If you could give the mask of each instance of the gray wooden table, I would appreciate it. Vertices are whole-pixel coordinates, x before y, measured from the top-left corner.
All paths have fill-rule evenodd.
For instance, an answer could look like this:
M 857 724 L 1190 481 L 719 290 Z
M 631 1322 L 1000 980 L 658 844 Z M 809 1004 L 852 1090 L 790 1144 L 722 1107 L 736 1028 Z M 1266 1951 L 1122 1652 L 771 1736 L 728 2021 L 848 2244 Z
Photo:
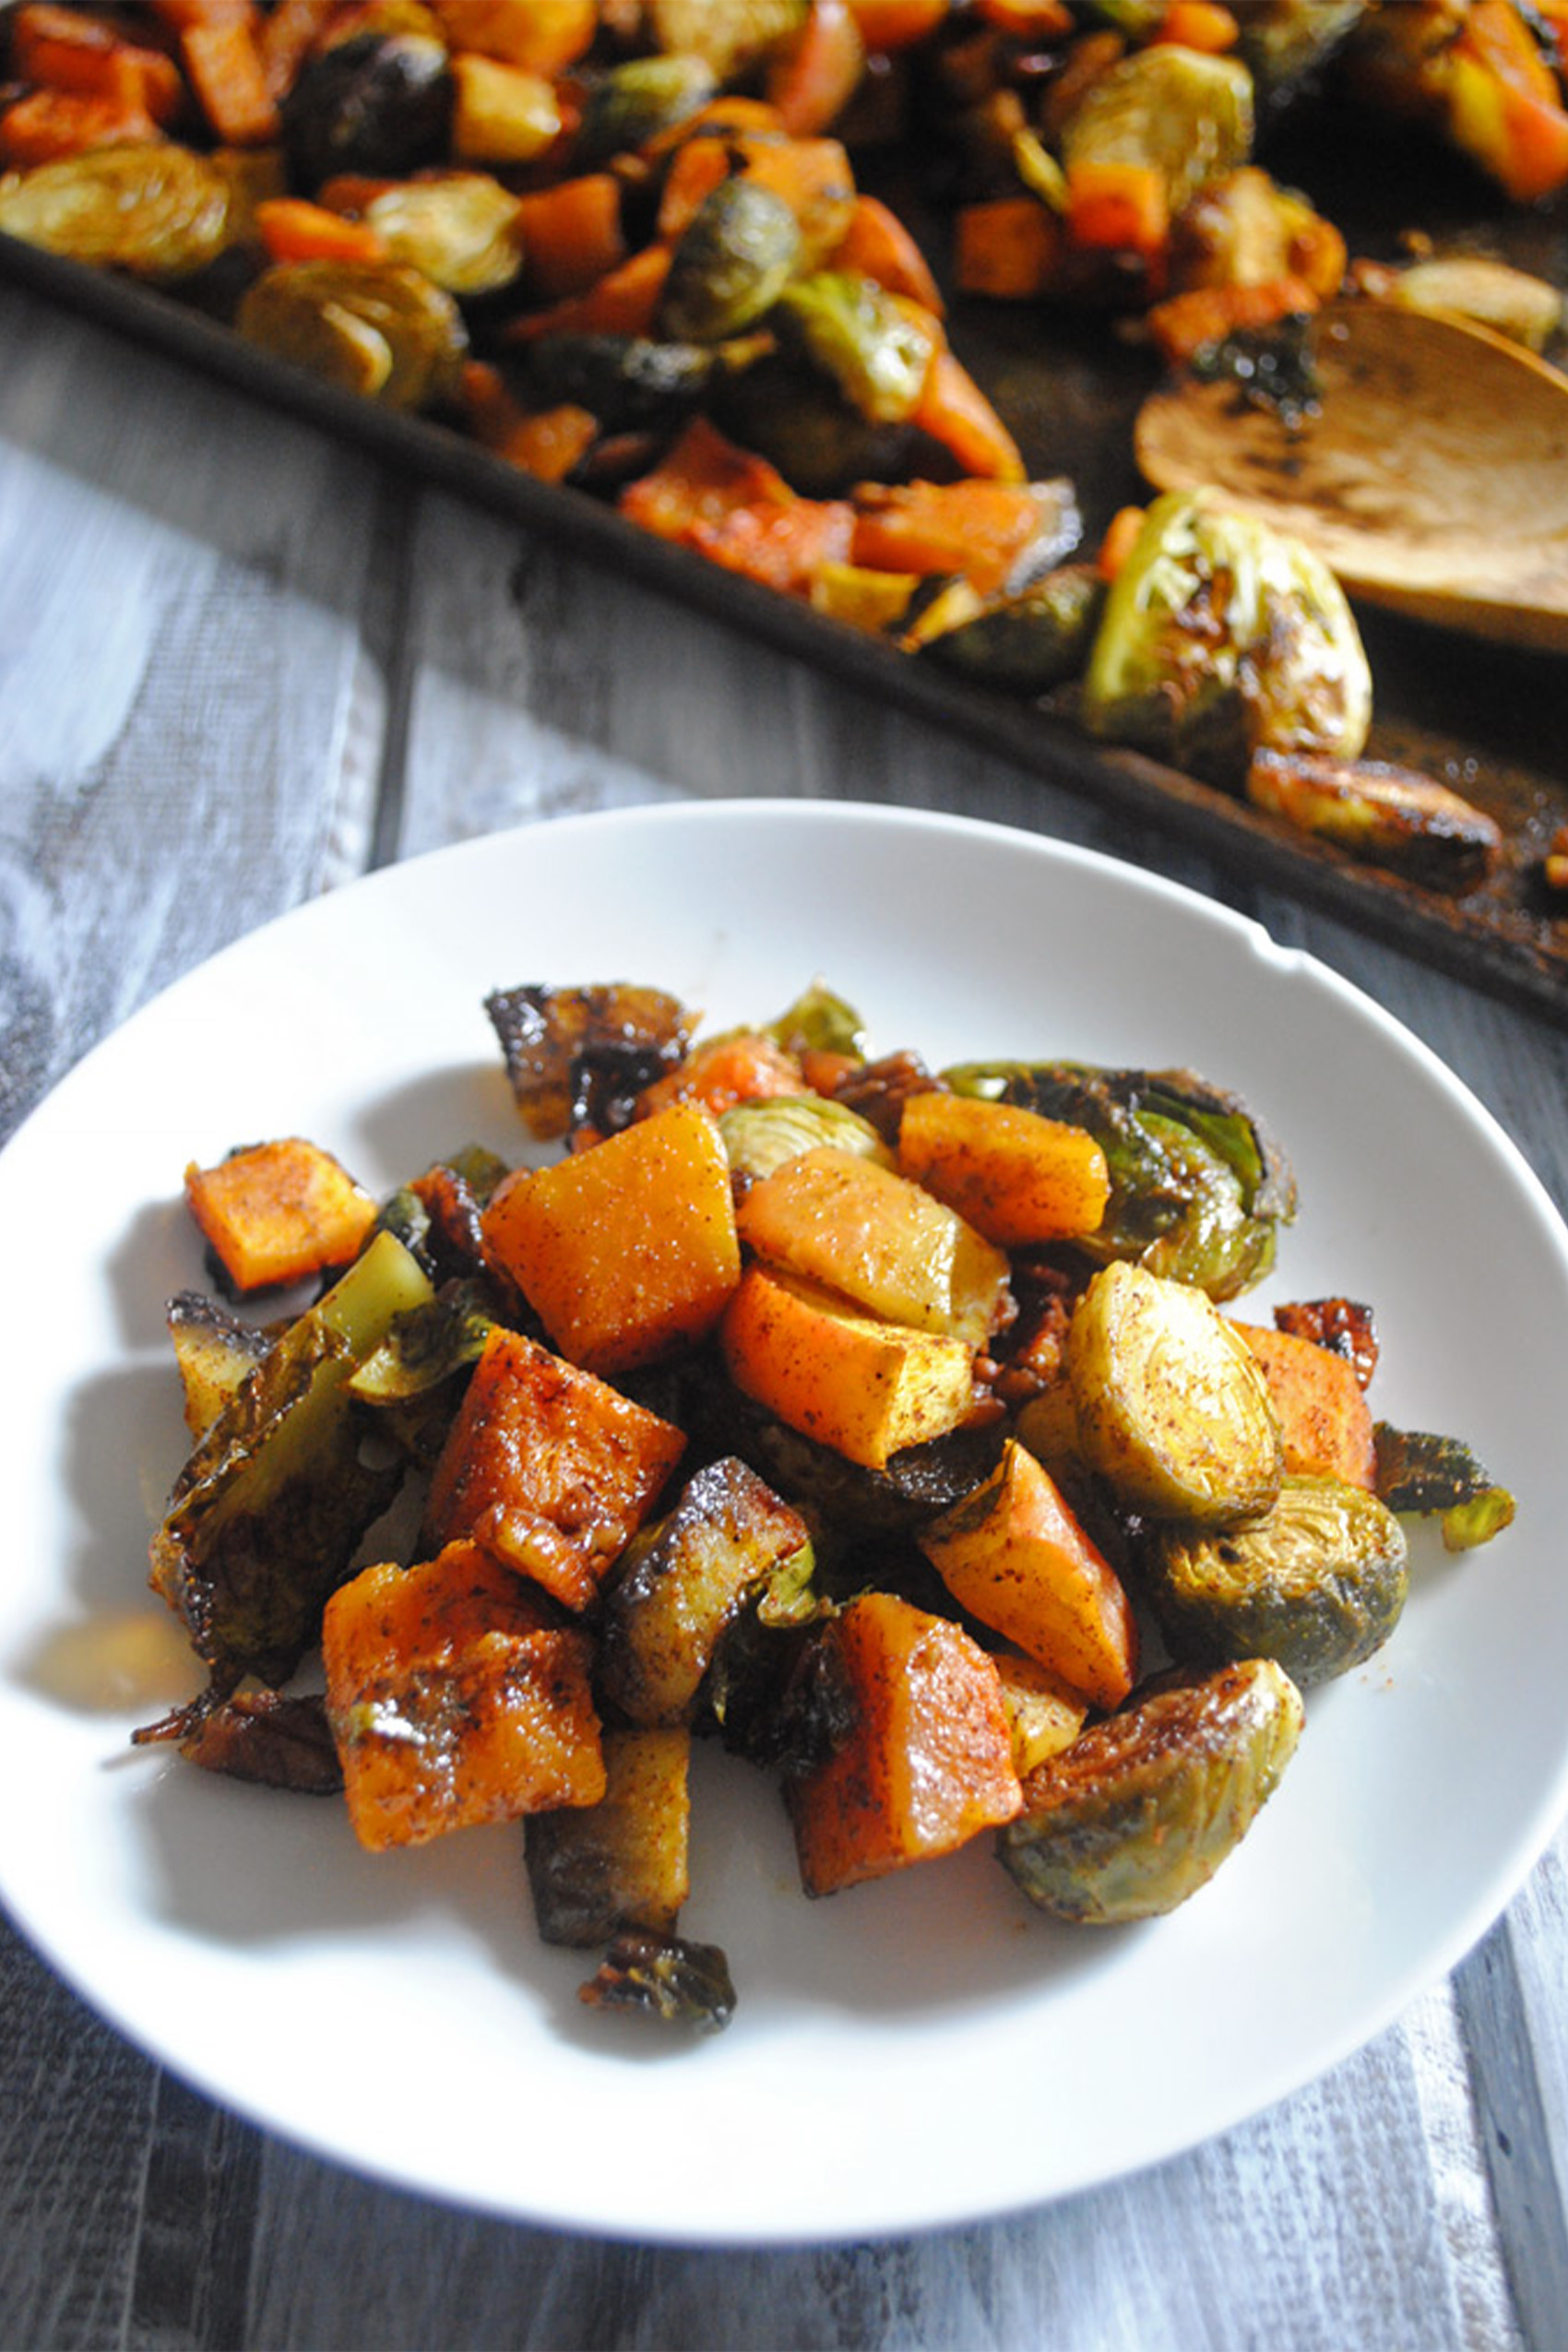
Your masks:
M 1186 849 L 830 683 L 752 641 L 434 491 L 15 290 L 0 294 L 0 1135 L 148 996 L 259 921 L 378 865 L 495 827 L 674 796 L 828 795 L 967 812 L 1115 852 L 1241 908 L 1363 986 L 1445 1058 L 1516 1140 L 1561 1206 L 1568 1206 L 1568 1034 L 1446 980 Z M 1336 2352 L 1353 2346 L 1560 2352 L 1568 2345 L 1568 1843 L 1562 1836 L 1480 1947 L 1373 2044 L 1287 2102 L 1194 2154 L 1113 2186 L 995 2224 L 877 2244 L 768 2252 L 646 2250 L 478 2218 L 350 2176 L 218 2110 L 121 2041 L 0 1921 L 0 2347 L 552 2347 L 1052 2346 L 1054 2352 Z M 25 1759 L 9 1757 L 10 1803 L 24 1802 Z

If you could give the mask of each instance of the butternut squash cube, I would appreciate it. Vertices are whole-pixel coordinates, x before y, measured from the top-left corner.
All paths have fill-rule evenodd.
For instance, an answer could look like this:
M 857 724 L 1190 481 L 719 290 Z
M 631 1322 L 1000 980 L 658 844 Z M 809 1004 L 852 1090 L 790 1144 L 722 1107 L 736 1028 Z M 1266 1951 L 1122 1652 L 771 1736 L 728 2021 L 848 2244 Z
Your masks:
M 517 1574 L 529 1577 L 570 1610 L 580 1610 L 593 1599 L 604 1576 L 650 1512 L 684 1447 L 683 1432 L 522 1335 L 499 1328 L 491 1331 L 433 1475 L 426 1512 L 426 1535 L 433 1547 L 470 1538 Z
M 292 1283 L 350 1264 L 368 1236 L 378 1214 L 376 1204 L 329 1153 L 303 1138 L 285 1138 L 240 1149 L 211 1168 L 186 1167 L 184 1188 L 190 1211 L 237 1293 Z
M 835 1146 L 820 1146 L 790 1158 L 747 1191 L 736 1213 L 741 1239 L 766 1265 L 837 1291 L 871 1314 L 920 1330 L 942 1333 L 980 1347 L 1005 1316 L 1009 1273 L 1007 1259 L 950 1208 L 896 1170 Z
M 1009 1821 L 1022 1809 L 1021 1787 L 1012 1761 L 1011 1732 L 995 1665 L 963 1629 L 894 1595 L 872 1592 L 856 1598 L 824 1632 L 827 1670 L 838 1699 L 848 1702 L 851 1728 L 825 1764 L 785 1784 L 802 1883 L 808 1895 L 822 1895 L 956 1850 L 986 1828 Z
M 552 83 L 542 74 L 485 56 L 474 51 L 458 51 L 450 59 L 454 98 L 450 141 L 454 159 L 464 163 L 492 167 L 529 163 L 545 153 L 560 135 L 564 121 Z
M 740 1279 L 741 1265 L 728 1159 L 716 1120 L 700 1103 L 676 1102 L 576 1155 L 540 1170 L 516 1171 L 499 1185 L 483 1216 L 484 1247 L 522 1289 L 557 1348 L 573 1361 L 604 1375 L 634 1369 L 706 1336 L 721 1315 Z
M 971 1408 L 973 1390 L 971 1348 L 959 1338 L 914 1330 L 862 1313 L 828 1290 L 754 1264 L 748 1268 L 719 1329 L 723 1355 L 735 1384 L 788 1425 L 866 1467 L 884 1468 L 892 1454 L 957 1428 Z
M 1010 1250 L 1094 1232 L 1103 1219 L 1110 1194 L 1110 1177 L 1103 1149 L 1087 1132 L 1018 1106 L 932 1088 L 910 1097 L 904 1106 L 898 1134 L 898 1163 L 905 1173 L 947 1204 L 992 1243 Z
M 1113 1708 L 1125 1698 L 1136 1675 L 1137 1636 L 1132 1608 L 1120 1578 L 1082 1528 L 1047 1471 L 1018 1442 L 1010 1439 L 995 1471 L 970 1494 L 920 1531 L 919 1542 L 959 1605 L 1101 1707 Z
M 525 1853 L 539 1932 L 546 1942 L 577 1946 L 602 1945 L 629 1926 L 663 1933 L 671 1930 L 689 1890 L 689 1734 L 683 1727 L 608 1728 L 602 1737 L 607 1786 L 603 1797 L 591 1807 L 533 1814 L 525 1824 Z
M 550 1807 L 595 1805 L 606 1788 L 600 1728 L 590 1693 L 591 1643 L 582 1630 L 552 1621 L 544 1605 L 522 1582 L 472 1543 L 458 1542 L 412 1569 L 388 1562 L 365 1569 L 328 1601 L 322 1628 L 328 1717 L 342 1766 L 351 1822 L 361 1844 L 374 1850 L 422 1843 L 455 1829 L 517 1818 Z
M 1239 1322 L 1234 1324 L 1262 1371 L 1280 1427 L 1286 1472 L 1293 1474 L 1327 1475 L 1372 1490 L 1376 1483 L 1376 1454 L 1373 1416 L 1351 1360 L 1303 1336 Z

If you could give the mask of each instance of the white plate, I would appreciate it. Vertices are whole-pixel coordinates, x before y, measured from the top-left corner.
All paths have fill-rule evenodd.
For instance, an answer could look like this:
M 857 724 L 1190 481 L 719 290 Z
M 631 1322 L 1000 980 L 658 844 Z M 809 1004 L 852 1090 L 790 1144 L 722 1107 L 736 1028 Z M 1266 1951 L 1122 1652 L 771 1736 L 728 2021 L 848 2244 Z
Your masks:
M 1568 1585 L 1558 1556 L 1568 1515 L 1568 1238 L 1538 1182 L 1488 1116 L 1429 1053 L 1348 985 L 1197 897 L 1088 854 L 959 820 L 822 803 L 633 810 L 487 838 L 398 868 L 305 907 L 231 949 L 143 1011 L 69 1076 L 0 1158 L 0 1226 L 14 1237 L 7 1309 L 26 1393 L 8 1397 L 7 1593 L 0 1661 L 0 1735 L 19 1795 L 0 1813 L 0 1888 L 23 1930 L 120 2029 L 220 2100 L 330 2157 L 467 2205 L 612 2234 L 717 2242 L 841 2238 L 959 2221 L 1037 2202 L 1166 2156 L 1257 2111 L 1354 2049 L 1466 1952 L 1512 1895 L 1568 1802 Z M 689 1932 L 727 1946 L 741 1995 L 731 2030 L 701 2043 L 579 2009 L 585 1959 L 535 1941 L 516 1829 L 472 1832 L 402 1856 L 360 1852 L 339 1805 L 242 1788 L 125 1743 L 166 1693 L 148 1661 L 168 1629 L 144 1585 L 147 1534 L 184 1449 L 161 1306 L 201 1265 L 179 1198 L 183 1165 L 272 1133 L 312 1134 L 381 1189 L 469 1136 L 522 1155 L 481 998 L 501 983 L 637 977 L 676 991 L 719 1023 L 773 1015 L 819 972 L 860 1006 L 880 1048 L 1192 1064 L 1246 1093 L 1281 1134 L 1298 1166 L 1303 1206 L 1268 1296 L 1345 1294 L 1374 1301 L 1384 1351 L 1373 1398 L 1386 1419 L 1464 1434 L 1518 1494 L 1520 1520 L 1487 1554 L 1454 1561 L 1422 1530 L 1406 1620 L 1378 1660 L 1312 1698 L 1304 1741 L 1277 1794 L 1216 1882 L 1169 1919 L 1130 1930 L 1069 1930 L 1030 1913 L 985 1850 L 808 1904 L 772 1789 L 719 1755 L 701 1756 Z

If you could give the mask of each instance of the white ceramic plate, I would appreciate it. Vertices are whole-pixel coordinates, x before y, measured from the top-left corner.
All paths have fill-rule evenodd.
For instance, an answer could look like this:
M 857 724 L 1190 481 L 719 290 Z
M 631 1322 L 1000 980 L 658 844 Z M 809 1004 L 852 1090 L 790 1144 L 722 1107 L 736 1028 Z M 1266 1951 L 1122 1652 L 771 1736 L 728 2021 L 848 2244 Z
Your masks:
M 1170 2155 L 1253 2113 L 1353 2050 L 1465 1953 L 1511 1895 L 1568 1801 L 1568 1585 L 1558 1556 L 1568 1515 L 1568 1238 L 1538 1182 L 1488 1116 L 1429 1053 L 1348 985 L 1199 898 L 1090 855 L 965 821 L 815 803 L 628 810 L 479 841 L 392 871 L 308 906 L 240 944 L 147 1008 L 71 1075 L 0 1158 L 0 1226 L 38 1244 L 12 1254 L 9 1313 L 29 1380 L 7 1402 L 10 1483 L 0 1671 L 0 1741 L 25 1795 L 0 1814 L 0 1888 L 19 1924 L 89 2001 L 135 2040 L 235 2109 L 348 2165 L 480 2208 L 607 2233 L 716 2242 L 851 2237 L 988 2215 L 1090 2184 Z M 664 984 L 721 1023 L 775 1014 L 819 972 L 860 1006 L 880 1048 L 1192 1064 L 1252 1098 L 1292 1151 L 1303 1202 L 1268 1297 L 1340 1293 L 1374 1301 L 1384 1351 L 1373 1399 L 1390 1420 L 1463 1433 L 1518 1494 L 1519 1522 L 1485 1554 L 1454 1561 L 1422 1530 L 1406 1620 L 1378 1660 L 1312 1698 L 1304 1740 L 1277 1796 L 1214 1883 L 1167 1920 L 1121 1931 L 1069 1930 L 1029 1912 L 984 1847 L 814 1905 L 799 1895 L 782 1810 L 765 1782 L 702 1755 L 687 1932 L 727 1947 L 741 1994 L 732 2027 L 707 2042 L 583 2012 L 574 1997 L 588 1960 L 537 1944 L 515 1829 L 472 1832 L 410 1854 L 361 1852 L 339 1806 L 222 1782 L 126 1739 L 167 1697 L 168 1614 L 144 1591 L 146 1538 L 184 1447 L 161 1319 L 166 1294 L 202 1277 L 179 1196 L 183 1166 L 271 1133 L 309 1133 L 381 1189 L 469 1136 L 522 1155 L 481 998 L 502 983 L 633 977 Z

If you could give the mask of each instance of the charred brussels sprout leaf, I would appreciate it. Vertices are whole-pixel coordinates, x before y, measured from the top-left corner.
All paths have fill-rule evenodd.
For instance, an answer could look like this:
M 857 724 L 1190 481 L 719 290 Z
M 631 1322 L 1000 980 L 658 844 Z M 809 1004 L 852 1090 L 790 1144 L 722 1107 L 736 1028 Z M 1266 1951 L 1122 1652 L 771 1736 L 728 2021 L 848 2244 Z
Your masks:
M 670 1935 L 630 1930 L 614 1940 L 596 1974 L 579 1988 L 579 1998 L 589 2007 L 625 2010 L 658 2022 L 683 2025 L 702 2034 L 720 2031 L 730 2024 L 737 2001 L 726 1956 L 719 1947 Z
M 401 410 L 417 410 L 438 404 L 453 394 L 469 345 L 462 317 L 453 298 L 416 269 L 393 264 L 314 260 L 279 264 L 267 270 L 244 295 L 236 315 L 236 327 L 246 339 L 338 387 Z
M 861 1016 L 855 1008 L 817 980 L 775 1020 L 766 1025 L 765 1032 L 786 1051 L 798 1053 L 818 1051 L 838 1054 L 854 1061 L 864 1060 L 867 1035 Z
M 1130 1258 L 1162 1276 L 1195 1285 L 1218 1301 L 1233 1297 L 1263 1278 L 1275 1262 L 1277 1229 L 1295 1216 L 1295 1180 L 1281 1148 L 1249 1105 L 1186 1071 L 1150 1072 L 1062 1063 L 975 1063 L 953 1067 L 943 1077 L 955 1090 L 1015 1103 L 1092 1134 L 1106 1155 L 1112 1187 L 1102 1225 L 1079 1245 L 1099 1259 Z
M 454 1284 L 449 1290 L 399 1316 L 386 1337 L 359 1364 L 345 1383 L 350 1395 L 369 1405 L 398 1405 L 419 1400 L 476 1362 L 497 1319 L 493 1297 L 481 1283 L 470 1281 Z
M 1017 694 L 1043 695 L 1083 671 L 1104 604 L 1107 585 L 1093 564 L 1062 564 L 1019 592 L 982 602 L 978 611 L 959 617 L 956 625 L 920 635 L 918 651 L 956 673 Z
M 714 370 L 712 354 L 692 343 L 615 334 L 561 333 L 539 338 L 520 367 L 507 370 L 526 404 L 541 410 L 566 402 L 589 410 L 607 433 L 672 429 L 700 402 Z
M 1304 1716 L 1301 1696 L 1287 1673 L 1271 1659 L 1229 1665 L 1206 1677 L 1180 1675 L 1161 1679 L 1118 1713 L 1096 1723 L 1025 1779 L 1025 1812 L 998 1833 L 999 1859 L 1030 1901 L 1053 1915 L 1080 1924 L 1112 1925 L 1166 1914 L 1205 1885 L 1242 1838 L 1276 1787 L 1297 1744 Z
M 772 308 L 799 263 L 802 244 L 800 227 L 790 206 L 758 181 L 733 175 L 719 184 L 704 201 L 673 252 L 659 311 L 659 330 L 663 338 L 710 345 L 742 333 Z
M 1338 582 L 1314 554 L 1292 538 L 1189 494 L 1170 492 L 1152 504 L 1132 552 L 1112 581 L 1085 674 L 1082 712 L 1091 733 L 1135 746 L 1233 790 L 1244 784 L 1250 758 L 1259 751 L 1319 752 L 1353 761 L 1364 747 L 1371 721 L 1372 679 L 1356 624 Z
M 586 1123 L 607 1128 L 623 1123 L 636 1094 L 686 1057 L 694 1036 L 695 1021 L 679 1001 L 659 991 L 626 982 L 575 988 L 529 985 L 492 992 L 484 1005 L 500 1041 L 515 1100 L 530 1134 L 540 1141 L 557 1140 Z
M 327 1719 L 324 1698 L 318 1693 L 287 1695 L 272 1691 L 257 1691 L 210 1702 L 203 1701 L 165 1723 L 132 1736 L 137 1744 L 176 1739 L 183 1757 L 207 1770 L 257 1784 L 309 1794 L 336 1794 L 343 1788 L 343 1774 Z
M 446 52 L 442 42 L 416 33 L 380 34 L 371 31 L 343 40 L 306 59 L 280 104 L 283 141 L 291 175 L 295 184 L 313 190 L 338 173 L 397 178 L 441 160 L 446 149 L 454 103 L 454 89 Z
M 225 1692 L 249 1672 L 269 1686 L 284 1682 L 316 1638 L 325 1601 L 348 1572 L 358 1542 L 402 1482 L 403 1464 L 373 1449 L 346 1384 L 354 1368 L 376 1347 L 399 1315 L 429 1300 L 429 1285 L 414 1260 L 391 1235 L 383 1233 L 322 1300 L 291 1324 L 220 1412 L 188 1460 L 151 1547 L 151 1582 L 184 1622 L 197 1652 Z
M 1301 1689 L 1343 1674 L 1373 1655 L 1394 1633 L 1408 1590 L 1407 1544 L 1399 1521 L 1374 1494 L 1335 1478 L 1288 1475 L 1271 1512 L 1242 1526 L 1218 1534 L 1179 1528 L 1161 1530 L 1153 1540 L 1150 1564 L 1153 1605 L 1173 1656 L 1187 1662 L 1206 1664 L 1259 1657 L 1272 1657 Z
M 1513 1522 L 1516 1503 L 1510 1491 L 1498 1485 L 1464 1441 L 1437 1433 L 1399 1430 L 1381 1421 L 1375 1428 L 1377 1492 L 1394 1512 L 1440 1515 L 1444 1544 L 1451 1550 L 1472 1549 L 1487 1541 Z
M 0 232 L 87 266 L 116 268 L 156 282 L 192 277 L 219 258 L 236 232 L 237 209 L 232 182 L 214 161 L 170 142 L 148 142 L 98 148 L 45 162 L 0 185 Z

